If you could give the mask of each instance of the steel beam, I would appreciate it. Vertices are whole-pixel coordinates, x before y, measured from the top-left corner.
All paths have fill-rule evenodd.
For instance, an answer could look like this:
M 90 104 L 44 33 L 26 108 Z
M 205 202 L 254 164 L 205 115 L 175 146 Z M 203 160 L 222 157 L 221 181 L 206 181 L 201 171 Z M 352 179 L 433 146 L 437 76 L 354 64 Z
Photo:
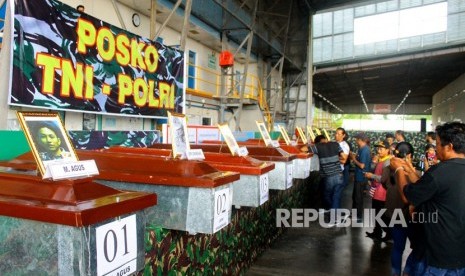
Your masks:
M 380 67 L 383 67 L 389 64 L 412 60 L 427 58 L 450 54 L 465 52 L 465 47 L 460 46 L 457 47 L 445 49 L 425 51 L 423 50 L 420 52 L 406 55 L 390 57 L 380 57 L 376 59 L 372 60 L 362 61 L 347 61 L 347 64 L 341 64 L 333 66 L 329 65 L 315 70 L 315 74 L 332 72 L 344 70 L 359 71 L 365 70 L 369 70 L 371 67 L 377 69 Z
M 154 38 L 155 37 L 156 27 L 156 16 L 157 0 L 151 0 L 150 20 L 150 38 Z
M 176 11 L 178 7 L 179 7 L 182 2 L 182 0 L 178 0 L 174 6 L 170 13 L 166 19 L 163 23 L 159 30 L 157 32 L 153 40 L 155 40 L 159 37 L 161 33 L 164 29 L 169 21 Z
M 308 38 L 307 61 L 306 71 L 307 75 L 306 77 L 307 81 L 307 89 L 306 118 L 306 125 L 313 125 L 313 69 L 313 48 L 312 25 L 312 19 L 313 15 L 310 15 L 308 25 Z
M 124 22 L 118 7 L 115 0 L 112 0 L 112 3 L 116 13 L 119 21 L 121 25 L 122 29 L 127 30 L 127 29 Z
M 286 56 L 282 50 L 283 49 L 278 49 L 272 42 L 267 40 L 258 30 L 255 30 L 254 26 L 249 25 L 241 18 L 230 9 L 227 5 L 223 3 L 219 0 L 213 0 L 216 4 L 220 5 L 223 9 L 224 10 L 234 17 L 242 24 L 248 28 L 249 28 L 249 30 L 253 31 L 256 36 L 265 42 L 272 48 L 276 51 L 281 55 L 285 57 L 285 59 L 289 61 L 292 65 L 301 70 L 301 67 L 296 64 L 290 57 Z M 252 25 L 254 23 L 255 19 L 252 21 Z
M 181 33 L 180 44 L 180 48 L 183 52 L 185 49 L 185 48 L 187 33 L 189 30 L 189 20 L 191 12 L 192 4 L 192 0 L 186 0 L 186 3 L 184 15 L 183 28 Z

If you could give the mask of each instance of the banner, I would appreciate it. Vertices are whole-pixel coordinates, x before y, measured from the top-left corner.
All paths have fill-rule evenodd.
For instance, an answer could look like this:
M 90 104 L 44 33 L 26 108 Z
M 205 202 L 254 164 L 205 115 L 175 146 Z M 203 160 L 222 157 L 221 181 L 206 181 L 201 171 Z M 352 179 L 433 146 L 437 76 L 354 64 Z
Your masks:
M 8 104 L 49 109 L 130 116 L 157 117 L 167 117 L 167 111 L 183 113 L 184 89 L 184 53 L 180 51 L 123 30 L 83 13 L 80 13 L 73 8 L 56 0 L 17 0 L 12 3 L 14 17 L 13 38 L 11 89 Z
M 6 8 L 6 0 L 0 0 L 0 48 L 1 50 L 1 45 L 3 38 L 3 34 L 4 24 Z
M 383 113 L 387 114 L 391 113 L 391 105 L 389 104 L 374 104 L 373 107 L 373 113 Z

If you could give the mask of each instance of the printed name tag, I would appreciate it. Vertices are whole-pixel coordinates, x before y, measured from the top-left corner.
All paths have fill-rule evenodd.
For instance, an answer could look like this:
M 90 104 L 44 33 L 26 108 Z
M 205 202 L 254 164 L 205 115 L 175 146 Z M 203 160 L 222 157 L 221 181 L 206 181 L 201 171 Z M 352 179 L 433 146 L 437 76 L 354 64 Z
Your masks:
M 238 148 L 237 152 L 238 156 L 246 156 L 248 155 L 248 151 L 246 147 L 244 146 L 239 148 Z
M 202 149 L 191 149 L 186 152 L 187 154 L 187 159 L 190 160 L 204 160 L 205 158 L 204 154 Z
M 275 140 L 273 140 L 271 144 L 272 146 L 276 148 L 280 147 L 280 145 L 279 141 Z
M 99 173 L 98 169 L 94 160 L 86 160 L 82 161 L 71 162 L 61 163 L 55 163 L 48 165 L 48 169 L 53 180 L 70 179 L 72 178 L 87 177 L 100 174 Z
M 265 174 L 261 175 L 260 176 L 260 205 L 261 205 L 267 201 L 268 201 L 269 197 L 269 182 L 268 173 Z

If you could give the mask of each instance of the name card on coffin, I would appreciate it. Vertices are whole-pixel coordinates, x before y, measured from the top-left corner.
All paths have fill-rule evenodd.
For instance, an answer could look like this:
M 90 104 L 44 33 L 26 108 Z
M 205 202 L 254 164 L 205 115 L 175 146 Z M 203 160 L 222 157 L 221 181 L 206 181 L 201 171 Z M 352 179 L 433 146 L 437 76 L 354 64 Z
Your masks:
M 205 157 L 202 149 L 190 149 L 186 151 L 186 155 L 188 160 L 205 160 Z
M 248 151 L 246 147 L 244 146 L 240 147 L 237 150 L 238 157 L 239 156 L 247 156 L 249 152 Z
M 54 162 L 47 165 L 46 171 L 43 178 L 52 178 L 53 180 L 72 179 L 88 177 L 100 174 L 99 173 L 97 166 L 94 160 L 83 160 L 85 161 L 62 162 Z
M 279 148 L 280 146 L 280 145 L 279 141 L 275 140 L 272 140 L 271 145 L 276 148 Z

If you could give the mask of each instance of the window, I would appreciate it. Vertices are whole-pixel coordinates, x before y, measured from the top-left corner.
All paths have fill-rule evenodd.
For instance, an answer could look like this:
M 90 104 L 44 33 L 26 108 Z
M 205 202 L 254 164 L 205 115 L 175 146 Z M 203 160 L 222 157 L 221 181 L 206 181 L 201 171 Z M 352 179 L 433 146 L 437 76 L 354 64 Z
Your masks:
M 212 125 L 212 121 L 211 117 L 202 117 L 202 125 L 206 126 L 210 126 Z
M 375 15 L 357 18 L 354 21 L 354 45 L 358 45 L 384 41 L 401 38 L 405 38 L 447 31 L 447 1 L 442 3 L 434 4 L 420 7 L 401 10 L 393 12 L 389 12 Z
M 189 51 L 188 66 L 188 88 L 193 89 L 195 89 L 195 82 L 196 72 L 195 68 L 196 60 L 196 53 L 192 51 Z

